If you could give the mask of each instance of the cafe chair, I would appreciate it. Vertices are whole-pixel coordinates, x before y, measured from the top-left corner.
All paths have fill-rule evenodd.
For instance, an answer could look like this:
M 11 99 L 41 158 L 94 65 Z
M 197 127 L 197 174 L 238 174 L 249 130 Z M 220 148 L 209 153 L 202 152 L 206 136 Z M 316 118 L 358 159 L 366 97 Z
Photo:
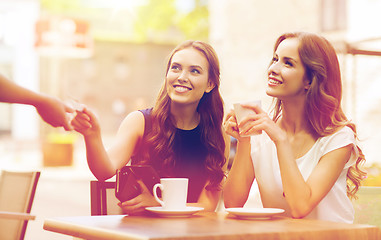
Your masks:
M 30 214 L 35 194 L 38 181 L 40 176 L 40 172 L 15 172 L 2 170 L 0 178 L 0 240 L 20 240 L 24 239 L 27 226 L 29 220 L 34 220 L 35 216 Z
M 91 216 L 98 215 L 116 215 L 123 214 L 121 208 L 116 204 L 120 201 L 115 197 L 115 181 L 98 181 L 92 180 L 94 181 L 90 181 L 90 187 L 91 209 Z
M 355 216 L 354 223 L 363 224 L 375 225 L 381 228 L 381 203 L 380 205 L 381 199 L 381 187 L 361 186 L 357 193 L 358 199 L 354 200 L 353 201 L 355 212 Z

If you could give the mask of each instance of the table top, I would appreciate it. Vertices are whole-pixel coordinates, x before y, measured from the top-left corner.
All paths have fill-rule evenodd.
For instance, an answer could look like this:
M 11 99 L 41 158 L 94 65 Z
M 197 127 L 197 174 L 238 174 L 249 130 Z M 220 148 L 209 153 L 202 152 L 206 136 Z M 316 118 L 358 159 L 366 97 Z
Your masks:
M 46 219 L 44 223 L 44 229 L 46 230 L 81 238 L 99 240 L 108 239 L 165 240 L 170 240 L 185 239 L 189 240 L 224 239 L 263 239 L 270 240 L 275 239 L 279 240 L 284 239 L 307 239 L 312 240 L 329 239 L 342 240 L 381 239 L 381 231 L 378 227 L 367 225 L 338 223 L 316 220 L 296 219 L 281 217 L 276 217 L 269 219 L 260 219 L 250 220 L 240 219 L 223 212 L 218 213 L 199 213 L 190 217 L 182 218 L 161 218 L 154 216 L 129 216 L 123 215 L 89 216 L 61 217 Z
M 0 218 L 14 219 L 23 220 L 33 220 L 35 219 L 35 215 L 32 215 L 28 213 L 11 212 L 5 211 L 0 211 Z

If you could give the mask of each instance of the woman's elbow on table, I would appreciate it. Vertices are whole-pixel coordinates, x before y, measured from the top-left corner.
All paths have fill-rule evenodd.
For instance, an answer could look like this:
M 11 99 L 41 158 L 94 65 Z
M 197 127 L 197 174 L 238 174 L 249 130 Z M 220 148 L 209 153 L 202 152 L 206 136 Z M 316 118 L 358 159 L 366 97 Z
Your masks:
M 249 191 L 247 191 L 242 188 L 238 189 L 238 187 L 237 186 L 229 185 L 225 185 L 224 192 L 223 190 L 223 195 L 225 207 L 229 208 L 236 207 L 243 207 L 247 200 L 249 195 Z
M 291 208 L 291 216 L 294 218 L 303 218 L 309 214 L 313 209 L 314 208 L 310 206 L 305 204 L 298 204 L 298 206 L 292 207 Z
M 236 197 L 229 196 L 229 197 L 224 196 L 224 204 L 226 208 L 241 207 L 245 204 L 246 200 L 242 200 L 244 199 L 241 197 L 236 196 Z
M 114 171 L 110 170 L 106 170 L 106 168 L 98 169 L 94 169 L 90 167 L 90 169 L 92 173 L 98 181 L 105 181 L 114 176 L 116 172 L 116 170 Z

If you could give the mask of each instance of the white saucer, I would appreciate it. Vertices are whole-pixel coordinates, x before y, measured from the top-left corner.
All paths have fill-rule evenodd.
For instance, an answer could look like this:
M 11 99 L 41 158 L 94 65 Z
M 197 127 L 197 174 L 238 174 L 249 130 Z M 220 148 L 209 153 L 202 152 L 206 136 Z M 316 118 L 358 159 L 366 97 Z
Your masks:
M 147 210 L 156 214 L 163 217 L 188 217 L 195 213 L 204 209 L 205 208 L 199 207 L 191 207 L 189 206 L 184 209 L 176 210 L 167 210 L 162 208 L 164 207 L 146 207 L 146 211 Z
M 263 219 L 263 218 L 267 219 L 279 214 L 283 213 L 285 211 L 284 209 L 272 208 L 227 208 L 226 211 L 234 215 L 239 218 L 250 219 Z

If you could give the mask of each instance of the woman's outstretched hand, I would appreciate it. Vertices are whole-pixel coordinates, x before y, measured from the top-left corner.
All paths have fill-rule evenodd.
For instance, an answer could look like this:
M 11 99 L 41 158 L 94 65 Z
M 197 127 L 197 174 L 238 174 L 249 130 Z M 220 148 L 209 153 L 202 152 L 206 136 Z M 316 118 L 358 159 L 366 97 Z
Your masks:
M 36 110 L 42 119 L 47 123 L 54 127 L 63 127 L 67 131 L 74 130 L 70 124 L 70 119 L 69 115 L 74 113 L 74 109 L 62 101 L 54 97 L 46 95 L 40 94 L 42 100 L 38 101 L 35 105 Z
M 86 137 L 94 134 L 98 134 L 100 132 L 100 128 L 98 120 L 95 114 L 90 110 L 86 107 L 84 107 L 82 111 L 76 110 L 76 111 L 75 115 L 71 121 L 71 125 L 73 126 L 74 130 L 80 133 Z

